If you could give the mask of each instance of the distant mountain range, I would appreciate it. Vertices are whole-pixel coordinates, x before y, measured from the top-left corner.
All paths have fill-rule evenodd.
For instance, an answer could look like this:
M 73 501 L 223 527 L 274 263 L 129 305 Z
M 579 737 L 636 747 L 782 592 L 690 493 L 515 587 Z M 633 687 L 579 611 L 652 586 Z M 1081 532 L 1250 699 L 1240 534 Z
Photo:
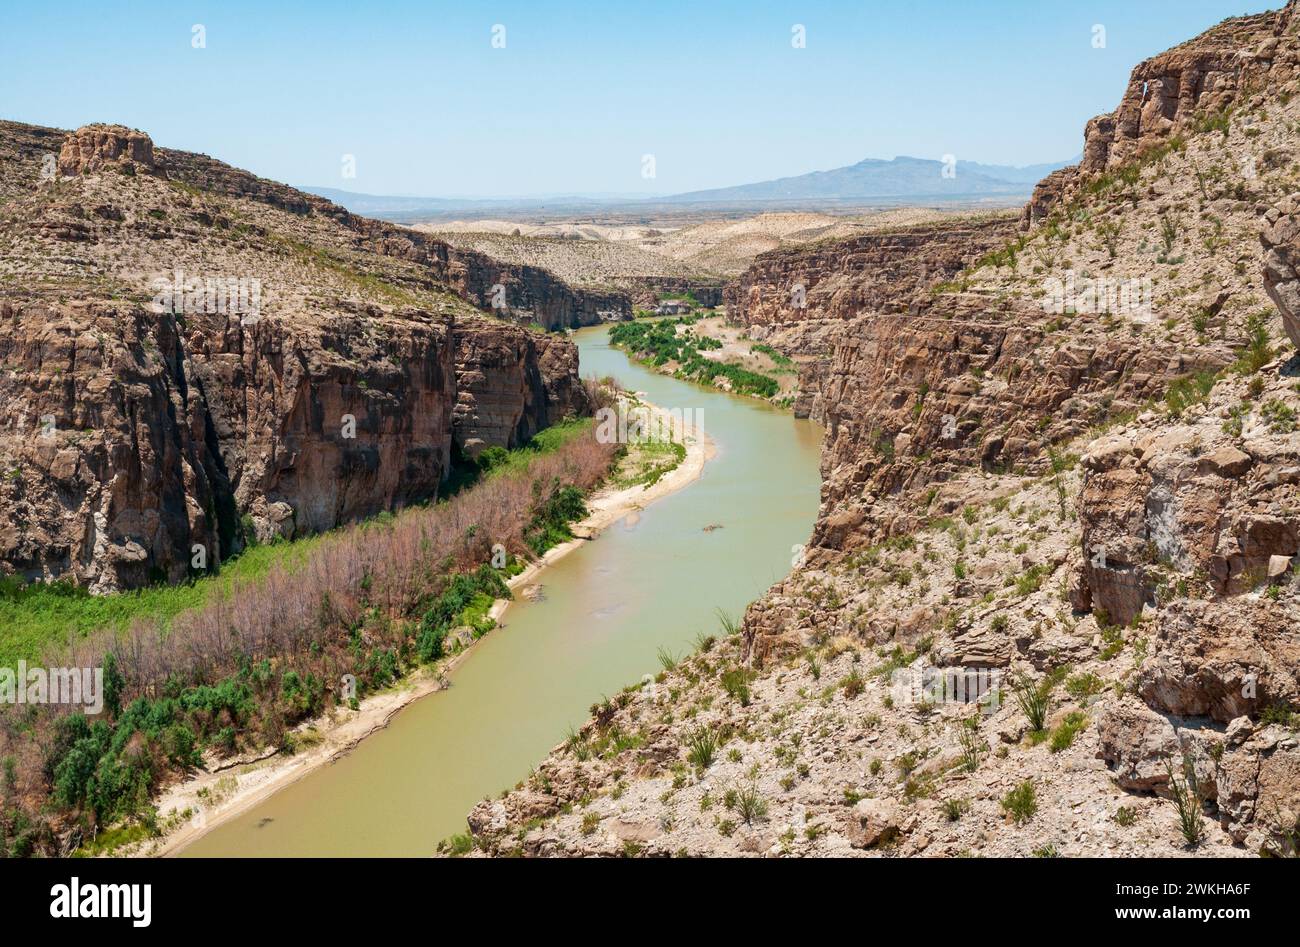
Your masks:
M 397 221 L 462 214 L 482 215 L 505 210 L 546 210 L 551 213 L 576 212 L 598 208 L 616 208 L 624 211 L 692 205 L 736 206 L 753 205 L 823 205 L 880 202 L 897 203 L 910 199 L 959 199 L 1027 196 L 1035 184 L 1048 174 L 1075 161 L 1025 166 L 990 165 L 967 161 L 956 161 L 951 175 L 945 175 L 946 165 L 941 161 L 901 156 L 890 160 L 867 159 L 847 167 L 731 187 L 697 191 L 663 197 L 632 198 L 606 195 L 561 195 L 532 198 L 468 199 L 370 195 L 326 187 L 303 187 L 308 192 L 330 199 L 356 213 Z
M 891 160 L 866 159 L 852 166 L 744 185 L 685 193 L 662 199 L 674 203 L 837 201 L 907 197 L 960 197 L 1025 194 L 1043 177 L 1071 162 L 1018 167 L 980 164 L 976 162 L 957 161 L 948 176 L 943 173 L 949 167 L 940 161 L 901 156 Z

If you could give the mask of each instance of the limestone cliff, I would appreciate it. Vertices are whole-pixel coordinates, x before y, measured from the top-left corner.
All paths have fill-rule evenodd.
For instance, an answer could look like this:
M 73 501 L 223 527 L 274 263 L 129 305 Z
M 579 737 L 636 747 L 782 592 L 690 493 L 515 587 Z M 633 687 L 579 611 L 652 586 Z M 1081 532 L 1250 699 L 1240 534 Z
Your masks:
M 565 339 L 536 333 L 502 331 L 501 324 L 485 319 L 460 319 L 455 330 L 456 403 L 451 424 L 457 445 L 471 458 L 485 447 L 513 445 L 524 442 L 545 427 L 584 406 L 586 395 L 579 379 L 577 349 Z
M 571 342 L 482 314 L 463 301 L 492 279 L 556 324 L 585 319 L 582 299 L 542 272 L 503 269 L 408 231 L 355 217 L 322 200 L 198 156 L 154 148 L 145 134 L 116 126 L 90 126 L 68 135 L 6 123 L 0 126 L 0 152 L 6 157 L 0 239 L 4 252 L 0 338 L 0 569 L 31 579 L 66 578 L 100 592 L 133 587 L 213 568 L 250 540 L 297 536 L 432 498 L 448 473 L 453 443 L 515 446 L 563 416 L 589 410 Z
M 823 394 L 845 323 L 868 313 L 895 315 L 928 310 L 937 291 L 975 260 L 1003 244 L 1016 230 L 1015 218 L 1005 214 L 889 228 L 850 238 L 828 240 L 762 253 L 746 271 L 724 289 L 728 319 L 797 362 L 800 375 L 794 410 L 796 416 L 827 422 Z

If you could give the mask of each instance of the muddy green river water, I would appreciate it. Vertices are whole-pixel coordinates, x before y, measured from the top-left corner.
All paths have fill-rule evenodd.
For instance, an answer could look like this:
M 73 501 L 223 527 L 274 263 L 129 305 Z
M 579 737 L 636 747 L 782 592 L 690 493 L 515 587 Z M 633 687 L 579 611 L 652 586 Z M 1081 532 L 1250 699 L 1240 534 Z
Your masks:
M 451 687 L 414 702 L 351 752 L 290 785 L 242 815 L 220 825 L 185 849 L 185 856 L 422 856 L 432 854 L 440 840 L 465 829 L 465 816 L 476 802 L 517 783 L 574 727 L 585 721 L 590 704 L 659 669 L 658 648 L 684 654 L 698 633 L 718 631 L 717 608 L 736 615 L 790 570 L 795 546 L 808 538 L 818 505 L 820 428 L 757 402 L 714 391 L 645 370 L 608 345 L 606 327 L 578 331 L 582 375 L 611 375 L 663 408 L 697 411 L 718 449 L 699 480 L 647 507 L 638 517 L 615 524 L 541 573 L 544 598 L 533 603 L 518 596 L 498 628 L 481 640 L 451 676 Z

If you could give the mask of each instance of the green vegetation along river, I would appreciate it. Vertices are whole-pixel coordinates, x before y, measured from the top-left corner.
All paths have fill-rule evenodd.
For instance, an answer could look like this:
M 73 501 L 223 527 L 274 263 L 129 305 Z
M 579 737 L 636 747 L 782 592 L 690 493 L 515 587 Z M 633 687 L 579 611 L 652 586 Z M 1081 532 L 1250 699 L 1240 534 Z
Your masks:
M 475 803 L 520 781 L 572 727 L 582 724 L 592 703 L 659 669 L 658 648 L 684 654 L 698 633 L 718 631 L 717 608 L 736 615 L 790 570 L 794 547 L 808 538 L 818 505 L 820 428 L 754 400 L 720 393 L 639 367 L 608 343 L 606 326 L 578 331 L 582 374 L 611 375 L 662 408 L 698 411 L 718 450 L 699 480 L 651 505 L 639 516 L 617 523 L 540 574 L 544 597 L 535 603 L 518 596 L 504 617 L 504 626 L 481 640 L 451 676 L 451 687 L 414 702 L 350 753 L 295 782 L 238 817 L 216 827 L 184 850 L 186 856 L 420 856 L 432 854 L 440 840 L 465 830 L 465 816 Z

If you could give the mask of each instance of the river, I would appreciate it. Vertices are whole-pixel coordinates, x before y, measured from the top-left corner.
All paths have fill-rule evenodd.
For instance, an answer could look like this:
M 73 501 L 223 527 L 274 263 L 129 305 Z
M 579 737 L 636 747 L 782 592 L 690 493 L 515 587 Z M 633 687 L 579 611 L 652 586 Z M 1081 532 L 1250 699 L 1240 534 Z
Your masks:
M 424 856 L 433 853 L 439 840 L 465 830 L 465 816 L 475 803 L 518 783 L 573 728 L 585 721 L 591 704 L 660 669 L 657 653 L 662 646 L 679 655 L 691 649 L 696 634 L 717 632 L 719 607 L 735 616 L 792 568 L 793 547 L 807 539 L 818 507 L 820 428 L 757 401 L 732 396 L 642 369 L 608 344 L 606 326 L 577 331 L 582 375 L 611 375 L 662 408 L 698 411 L 718 450 L 699 480 L 653 504 L 632 520 L 617 523 L 540 574 L 545 596 L 535 603 L 519 597 L 504 615 L 504 625 L 481 640 L 451 676 L 451 687 L 414 702 L 351 752 L 295 782 L 242 815 L 214 828 L 183 851 L 185 856 Z

